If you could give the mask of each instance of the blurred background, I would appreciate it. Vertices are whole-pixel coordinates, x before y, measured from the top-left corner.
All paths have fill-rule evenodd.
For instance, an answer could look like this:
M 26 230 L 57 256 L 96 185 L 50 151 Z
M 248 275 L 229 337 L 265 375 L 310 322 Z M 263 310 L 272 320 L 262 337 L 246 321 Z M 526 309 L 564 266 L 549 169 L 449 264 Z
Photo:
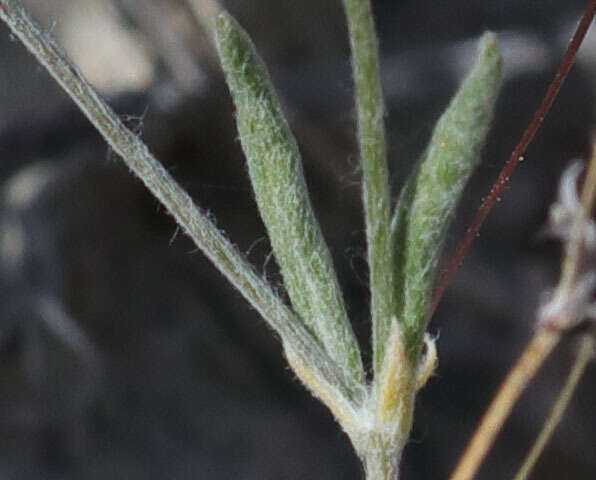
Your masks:
M 0 438 L 0 477 L 6 479 L 359 479 L 364 476 L 349 443 L 322 405 L 313 400 L 289 371 L 275 336 L 175 225 L 47 75 L 2 24 L 0 28 Z M 540 235 L 561 173 L 571 159 L 586 156 L 594 123 L 593 97 L 596 86 L 596 38 L 589 36 L 563 91 L 440 306 L 429 330 L 439 338 L 440 367 L 418 399 L 414 431 L 402 464 L 403 479 L 447 478 L 498 384 L 531 335 L 537 305 L 557 280 L 561 245 Z M 281 281 L 253 199 L 233 121 L 233 109 L 207 33 L 185 0 L 26 0 L 27 6 L 68 52 L 114 108 L 233 241 L 280 291 Z M 447 259 L 543 96 L 586 1 L 526 0 L 374 0 L 374 7 L 380 34 L 393 192 L 395 197 L 409 169 L 422 152 L 437 118 L 472 62 L 477 38 L 486 28 L 498 32 L 505 60 L 505 82 L 493 129 L 478 172 L 468 187 L 444 250 Z M 268 65 L 302 149 L 312 199 L 331 248 L 355 328 L 369 359 L 368 295 L 348 43 L 340 1 L 229 0 L 222 3 L 247 28 Z M 568 371 L 578 342 L 573 334 L 558 349 L 517 407 L 479 477 L 487 480 L 511 477 L 535 436 Z M 595 371 L 590 369 L 533 478 L 596 479 Z

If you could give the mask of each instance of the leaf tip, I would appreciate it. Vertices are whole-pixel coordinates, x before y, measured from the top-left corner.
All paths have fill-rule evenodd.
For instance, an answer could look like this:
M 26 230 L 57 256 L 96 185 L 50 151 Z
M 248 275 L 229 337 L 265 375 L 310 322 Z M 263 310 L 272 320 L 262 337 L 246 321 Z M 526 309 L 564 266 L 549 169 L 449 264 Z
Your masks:
M 485 31 L 480 40 L 479 47 L 479 51 L 486 55 L 495 55 L 500 56 L 500 53 L 497 34 L 491 31 Z
M 495 79 L 499 84 L 501 79 L 502 59 L 497 35 L 491 31 L 487 31 L 481 37 L 478 45 L 477 56 L 479 63 L 487 66 L 485 67 L 493 70 Z
M 222 11 L 217 16 L 215 21 L 216 29 L 217 48 L 222 59 L 229 58 L 238 47 L 247 43 L 247 34 L 234 17 L 226 11 Z
M 220 34 L 231 28 L 234 21 L 233 17 L 226 11 L 224 10 L 217 15 L 216 20 L 216 25 L 218 34 Z

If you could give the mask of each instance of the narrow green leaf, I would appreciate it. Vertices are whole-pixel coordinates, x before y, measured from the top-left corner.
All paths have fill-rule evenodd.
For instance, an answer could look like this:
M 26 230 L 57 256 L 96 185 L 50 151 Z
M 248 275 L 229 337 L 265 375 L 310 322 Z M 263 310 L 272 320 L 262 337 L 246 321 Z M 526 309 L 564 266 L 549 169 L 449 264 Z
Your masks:
M 439 256 L 446 232 L 456 205 L 467 181 L 479 162 L 480 154 L 492 121 L 494 109 L 501 83 L 501 60 L 496 37 L 493 33 L 487 33 L 480 39 L 476 63 L 439 121 L 415 177 L 415 182 L 407 187 L 407 193 L 402 196 L 404 203 L 397 206 L 392 226 L 395 230 L 392 235 L 396 251 L 396 276 L 401 279 L 401 284 L 396 285 L 396 295 L 402 297 L 397 303 L 404 306 L 395 313 L 405 326 L 406 342 L 411 353 L 416 355 L 426 327 Z
M 390 200 L 389 177 L 386 156 L 386 147 L 383 98 L 380 78 L 379 51 L 371 4 L 371 0 L 343 0 L 349 30 L 356 95 L 356 103 L 358 118 L 358 137 L 363 175 L 363 197 L 367 242 L 367 253 L 370 275 L 373 357 L 374 371 L 381 369 L 384 344 L 389 336 L 391 320 L 394 313 L 393 298 L 393 286 L 392 251 L 389 240 Z
M 247 158 L 249 172 L 259 209 L 269 235 L 276 259 L 281 269 L 285 285 L 295 310 L 325 347 L 328 353 L 341 369 L 353 394 L 360 395 L 364 382 L 364 374 L 359 349 L 346 313 L 343 299 L 332 263 L 332 259 L 311 206 L 302 169 L 302 161 L 297 144 L 285 119 L 265 66 L 258 56 L 248 35 L 228 13 L 222 13 L 217 20 L 218 46 L 223 69 L 237 109 L 237 124 L 243 149 Z
M 416 185 L 420 169 L 420 162 L 418 162 L 402 187 L 393 215 L 390 227 L 390 243 L 394 254 L 393 258 L 394 266 L 394 285 L 395 289 L 394 298 L 394 304 L 395 312 L 401 313 L 403 309 L 405 297 L 403 293 L 403 289 L 406 283 L 406 275 L 405 268 L 406 262 L 408 234 L 410 214 L 416 191 Z

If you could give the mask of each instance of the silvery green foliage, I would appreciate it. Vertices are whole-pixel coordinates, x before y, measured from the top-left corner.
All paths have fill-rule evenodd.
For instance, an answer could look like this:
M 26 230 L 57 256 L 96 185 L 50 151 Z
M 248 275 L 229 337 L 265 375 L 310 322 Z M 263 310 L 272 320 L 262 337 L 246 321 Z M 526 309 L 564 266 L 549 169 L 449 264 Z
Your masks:
M 362 176 L 362 194 L 365 220 L 371 303 L 373 366 L 374 373 L 381 369 L 384 347 L 390 332 L 392 318 L 394 314 L 394 277 L 392 269 L 392 262 L 393 251 L 391 247 L 389 226 L 391 213 L 387 150 L 385 135 L 383 94 L 380 80 L 379 49 L 370 0 L 342 0 L 348 25 L 356 96 L 356 107 L 358 122 L 358 141 L 360 149 Z
M 303 173 L 301 156 L 295 139 L 285 119 L 265 66 L 257 54 L 251 41 L 246 33 L 230 15 L 223 13 L 217 19 L 218 46 L 222 65 L 237 111 L 237 125 L 243 149 L 247 159 L 249 172 L 259 209 L 268 232 L 276 259 L 281 269 L 285 285 L 295 310 L 307 326 L 321 342 L 340 369 L 350 390 L 355 397 L 361 397 L 364 384 L 364 374 L 359 349 L 348 318 L 330 254 L 312 209 Z
M 464 187 L 480 160 L 480 153 L 492 121 L 494 108 L 501 85 L 501 59 L 495 34 L 487 33 L 480 39 L 476 63 L 436 126 L 424 156 L 404 188 L 392 222 L 392 238 L 396 255 L 395 262 L 396 280 L 397 317 L 404 325 L 409 350 L 417 352 L 426 326 L 439 257 L 447 228 Z
M 363 404 L 356 402 L 340 421 L 364 459 L 369 478 L 390 478 L 396 474 L 399 456 L 409 434 L 416 391 L 422 386 L 434 368 L 436 353 L 433 340 L 424 334 L 438 259 L 446 230 L 464 186 L 480 158 L 480 151 L 489 128 L 501 80 L 500 73 L 501 62 L 495 36 L 487 33 L 481 40 L 476 64 L 438 123 L 426 153 L 410 176 L 400 196 L 391 224 L 384 214 L 387 181 L 381 95 L 376 59 L 366 55 L 376 48 L 376 37 L 370 37 L 365 24 L 372 21 L 369 4 L 360 0 L 346 0 L 344 4 L 350 25 L 357 97 L 365 211 L 371 280 L 375 380 Z M 328 251 L 311 208 L 304 181 L 298 148 L 285 119 L 265 68 L 247 35 L 229 15 L 223 13 L 218 20 L 219 49 L 225 75 L 236 104 L 238 128 L 258 204 L 294 307 L 302 319 L 313 331 L 343 372 L 350 388 L 359 389 L 362 384 L 362 369 L 357 346 L 348 323 Z M 288 359 L 301 378 L 313 388 L 299 362 L 295 362 L 288 347 Z M 420 358 L 418 354 L 423 338 L 427 345 L 427 354 Z M 384 236 L 390 234 L 390 246 Z M 387 311 L 386 318 L 378 315 Z
M 410 432 L 416 392 L 431 374 L 437 361 L 434 341 L 425 333 L 438 260 L 445 233 L 463 188 L 480 159 L 480 151 L 489 128 L 501 80 L 501 62 L 494 34 L 485 34 L 481 40 L 476 63 L 438 123 L 428 147 L 406 183 L 390 222 L 388 178 L 377 46 L 370 0 L 343 0 L 350 33 L 358 115 L 358 135 L 363 168 L 363 194 L 371 280 L 371 315 L 373 322 L 373 384 L 366 385 L 359 348 L 350 325 L 330 255 L 313 212 L 307 192 L 298 148 L 281 110 L 268 75 L 248 36 L 227 13 L 217 18 L 218 44 L 225 74 L 236 105 L 238 127 L 259 209 L 269 234 L 294 310 L 289 309 L 205 214 L 163 168 L 137 136 L 128 130 L 48 35 L 32 22 L 18 0 L 0 0 L 0 18 L 67 92 L 112 147 L 158 199 L 203 252 L 258 311 L 281 338 L 288 361 L 303 383 L 329 407 L 352 441 L 365 465 L 368 480 L 389 480 L 397 477 L 400 455 Z M 425 355 L 420 355 L 423 340 L 427 346 Z
M 121 157 L 134 174 L 138 176 L 201 250 L 259 313 L 278 334 L 287 350 L 291 349 L 291 359 L 308 373 L 301 376 L 309 388 L 326 403 L 340 421 L 352 415 L 353 406 L 348 399 L 349 393 L 335 364 L 297 316 L 281 301 L 267 282 L 258 275 L 239 251 L 217 228 L 205 212 L 195 205 L 189 196 L 154 157 L 139 137 L 125 127 L 119 117 L 102 99 L 77 68 L 69 60 L 61 49 L 30 17 L 18 0 L 0 0 L 0 19 L 6 23 L 14 34 L 47 70 L 78 106 L 108 143 Z

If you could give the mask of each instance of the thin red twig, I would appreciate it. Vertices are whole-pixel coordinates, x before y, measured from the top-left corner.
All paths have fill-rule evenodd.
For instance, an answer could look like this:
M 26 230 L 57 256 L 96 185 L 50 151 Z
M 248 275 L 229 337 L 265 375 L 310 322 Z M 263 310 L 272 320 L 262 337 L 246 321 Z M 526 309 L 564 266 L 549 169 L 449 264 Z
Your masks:
M 492 187 L 489 194 L 482 203 L 475 217 L 457 248 L 451 261 L 441 275 L 434 290 L 432 307 L 429 315 L 433 314 L 443 294 L 455 272 L 461 264 L 475 238 L 479 232 L 485 220 L 499 198 L 514 171 L 521 160 L 523 155 L 549 111 L 574 63 L 576 55 L 590 26 L 596 12 L 596 0 L 591 0 L 582 17 L 570 42 L 564 57 L 554 78 L 550 85 L 542 102 L 512 153 Z

